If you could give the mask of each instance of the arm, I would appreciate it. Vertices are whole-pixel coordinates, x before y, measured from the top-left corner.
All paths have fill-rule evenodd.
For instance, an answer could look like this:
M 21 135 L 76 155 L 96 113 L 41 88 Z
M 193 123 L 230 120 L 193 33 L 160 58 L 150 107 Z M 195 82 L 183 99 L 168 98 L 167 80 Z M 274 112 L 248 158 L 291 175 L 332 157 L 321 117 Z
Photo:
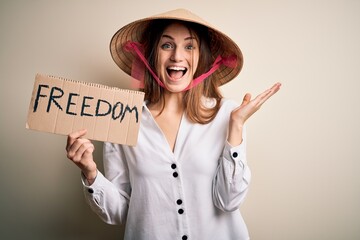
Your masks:
M 239 146 L 232 147 L 228 141 L 225 144 L 223 152 L 220 158 L 219 163 L 215 177 L 213 181 L 213 199 L 215 206 L 224 211 L 233 211 L 238 209 L 240 205 L 243 201 L 246 195 L 251 178 L 251 173 L 246 160 L 246 141 L 245 128 L 242 137 L 242 142 Z
M 220 158 L 219 164 L 213 184 L 213 196 L 214 204 L 220 209 L 224 211 L 233 211 L 239 208 L 239 207 L 246 195 L 251 176 L 251 173 L 247 164 L 246 157 L 246 139 L 244 127 L 245 123 L 262 105 L 266 101 L 280 89 L 281 85 L 282 84 L 278 83 L 272 87 L 256 97 L 255 99 L 251 100 L 251 94 L 246 94 L 241 105 L 233 110 L 230 116 L 228 138 L 224 148 L 222 156 Z
M 68 158 L 76 164 L 81 169 L 83 186 L 85 197 L 92 210 L 105 222 L 111 224 L 121 224 L 125 222 L 127 214 L 130 195 L 130 184 L 128 178 L 127 166 L 124 160 L 124 156 L 120 150 L 120 147 L 105 143 L 104 146 L 104 164 L 111 167 L 106 169 L 114 168 L 105 179 L 102 173 L 97 170 L 92 154 L 94 148 L 91 142 L 87 139 L 80 138 L 86 133 L 86 130 L 70 134 L 68 137 L 68 143 L 66 148 L 68 153 Z

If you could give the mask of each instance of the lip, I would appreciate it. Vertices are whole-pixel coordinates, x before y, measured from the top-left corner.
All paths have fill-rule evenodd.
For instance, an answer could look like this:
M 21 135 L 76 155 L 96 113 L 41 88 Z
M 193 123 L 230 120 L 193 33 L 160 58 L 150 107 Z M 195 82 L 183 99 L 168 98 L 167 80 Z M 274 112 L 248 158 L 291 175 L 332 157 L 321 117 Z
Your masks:
M 178 82 L 188 75 L 189 69 L 188 67 L 176 65 L 170 65 L 166 67 L 166 74 L 169 80 L 173 82 Z M 177 78 L 171 77 L 169 73 L 169 71 L 172 71 L 170 70 L 175 71 L 182 71 L 183 73 L 183 75 L 181 77 Z

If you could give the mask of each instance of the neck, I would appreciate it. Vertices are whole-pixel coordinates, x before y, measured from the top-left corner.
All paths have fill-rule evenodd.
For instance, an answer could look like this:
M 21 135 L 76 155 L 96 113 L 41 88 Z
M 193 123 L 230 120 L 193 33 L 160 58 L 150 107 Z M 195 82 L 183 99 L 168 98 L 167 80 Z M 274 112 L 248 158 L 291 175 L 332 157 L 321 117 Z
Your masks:
M 166 91 L 165 90 L 163 100 L 162 100 L 157 103 L 152 104 L 148 106 L 150 110 L 160 113 L 165 113 L 182 114 L 184 109 L 183 100 L 184 93 L 183 92 L 179 93 L 174 93 Z

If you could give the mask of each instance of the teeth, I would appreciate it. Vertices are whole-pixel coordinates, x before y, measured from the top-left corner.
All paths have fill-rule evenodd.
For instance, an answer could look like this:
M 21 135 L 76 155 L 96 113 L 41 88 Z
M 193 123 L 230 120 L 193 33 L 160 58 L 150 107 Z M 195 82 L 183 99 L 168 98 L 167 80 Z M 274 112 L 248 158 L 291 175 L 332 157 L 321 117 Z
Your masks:
M 172 66 L 167 68 L 170 70 L 180 71 L 184 71 L 187 69 L 184 67 Z

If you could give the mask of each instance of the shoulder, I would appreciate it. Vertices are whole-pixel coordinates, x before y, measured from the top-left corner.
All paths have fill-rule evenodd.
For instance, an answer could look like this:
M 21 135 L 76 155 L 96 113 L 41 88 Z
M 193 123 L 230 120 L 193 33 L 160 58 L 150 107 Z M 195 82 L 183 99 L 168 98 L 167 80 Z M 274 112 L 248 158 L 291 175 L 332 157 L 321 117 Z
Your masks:
M 220 108 L 231 108 L 233 109 L 239 106 L 240 104 L 235 101 L 231 99 L 226 98 L 222 98 L 220 102 Z M 201 100 L 204 106 L 208 108 L 212 108 L 216 106 L 216 99 L 212 98 L 209 98 L 203 97 Z
M 240 107 L 240 104 L 234 100 L 225 98 L 222 98 L 221 102 L 221 106 L 220 109 L 231 111 L 238 107 L 239 105 Z
M 220 101 L 220 107 L 216 115 L 226 115 L 230 114 L 233 110 L 239 106 L 240 106 L 240 104 L 234 100 L 226 98 L 222 98 Z M 202 100 L 204 105 L 208 108 L 214 108 L 216 105 L 217 104 L 216 99 L 212 98 L 203 98 Z

